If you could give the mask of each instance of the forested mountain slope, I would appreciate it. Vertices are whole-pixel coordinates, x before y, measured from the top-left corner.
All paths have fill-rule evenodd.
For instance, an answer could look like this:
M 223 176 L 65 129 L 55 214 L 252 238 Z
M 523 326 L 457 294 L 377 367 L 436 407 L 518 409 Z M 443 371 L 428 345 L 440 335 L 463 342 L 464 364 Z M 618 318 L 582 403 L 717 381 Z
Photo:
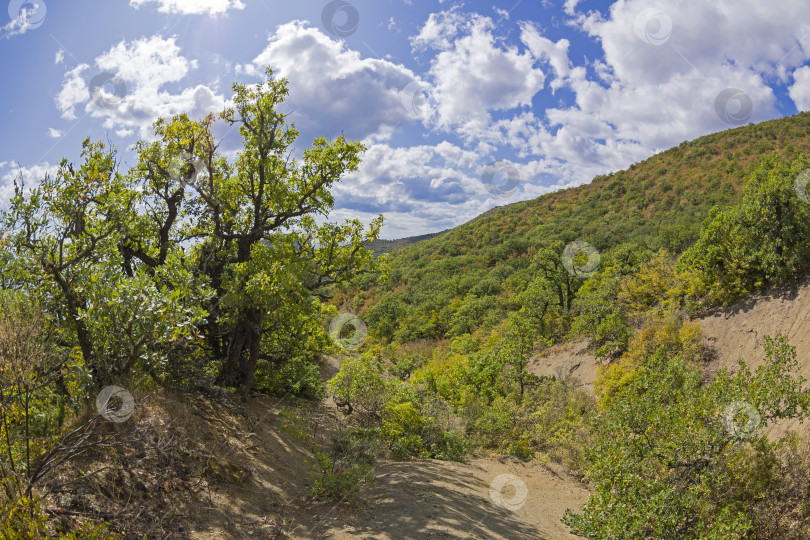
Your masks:
M 503 297 L 522 288 L 525 279 L 518 272 L 526 269 L 538 246 L 581 239 L 603 252 L 623 243 L 644 243 L 653 251 L 664 248 L 671 253 L 680 253 L 696 240 L 700 226 L 713 205 L 724 206 L 740 200 L 740 190 L 753 165 L 764 155 L 775 152 L 788 156 L 810 150 L 810 112 L 728 130 L 683 143 L 622 171 L 594 178 L 592 182 L 497 209 L 466 224 L 393 252 L 390 258 L 390 279 L 384 281 L 365 277 L 356 281 L 357 287 L 337 300 L 352 298 L 351 308 L 374 324 L 379 335 L 402 342 L 414 339 L 452 337 L 481 325 L 492 327 L 510 309 Z M 369 314 L 367 309 L 378 304 L 384 293 L 393 294 Z M 476 321 L 463 320 L 461 312 L 468 311 Z M 474 302 L 463 301 L 469 295 L 476 297 Z

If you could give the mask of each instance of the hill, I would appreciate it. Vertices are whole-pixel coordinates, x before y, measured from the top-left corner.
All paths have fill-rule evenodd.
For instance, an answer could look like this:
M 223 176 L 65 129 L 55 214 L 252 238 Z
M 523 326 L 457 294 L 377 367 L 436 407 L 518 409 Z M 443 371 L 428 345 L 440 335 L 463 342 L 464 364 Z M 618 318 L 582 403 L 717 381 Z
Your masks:
M 458 311 L 466 306 L 463 299 L 470 295 L 477 297 L 474 327 L 492 328 L 510 309 L 504 298 L 523 287 L 530 259 L 538 247 L 560 241 L 564 244 L 583 239 L 603 253 L 623 243 L 642 244 L 654 251 L 662 248 L 671 253 L 680 253 L 695 242 L 701 225 L 713 206 L 725 207 L 740 200 L 742 187 L 754 164 L 765 154 L 776 152 L 789 157 L 810 150 L 810 112 L 728 130 L 683 143 L 621 171 L 597 177 L 587 184 L 491 210 L 463 225 L 393 251 L 390 257 L 390 279 L 384 282 L 365 276 L 355 282 L 356 287 L 337 297 L 338 303 L 348 303 L 362 317 L 377 325 L 378 335 L 401 342 L 424 338 L 439 339 L 474 329 L 468 325 L 453 331 Z M 380 307 L 369 312 L 385 295 L 391 297 Z
M 374 252 L 375 256 L 391 253 L 418 242 L 433 238 L 447 231 L 441 231 L 439 232 L 391 240 L 385 239 L 377 239 L 365 245 Z

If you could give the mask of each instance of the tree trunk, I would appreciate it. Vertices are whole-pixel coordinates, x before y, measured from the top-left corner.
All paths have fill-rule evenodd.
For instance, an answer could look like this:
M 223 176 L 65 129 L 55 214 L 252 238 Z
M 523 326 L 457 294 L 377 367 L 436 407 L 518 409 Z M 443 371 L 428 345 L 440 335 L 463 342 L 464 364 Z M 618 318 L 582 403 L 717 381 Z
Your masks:
M 218 386 L 233 387 L 238 389 L 240 393 L 246 393 L 252 388 L 255 378 L 255 371 L 260 352 L 261 338 L 261 330 L 264 318 L 260 311 L 255 310 L 250 313 L 243 315 L 237 323 L 232 332 L 225 361 L 215 382 Z
M 70 286 L 57 269 L 51 268 L 51 274 L 65 296 L 68 309 L 68 315 L 74 326 L 84 362 L 90 372 L 96 392 L 103 388 L 112 384 L 112 378 L 109 372 L 104 366 L 100 365 L 94 357 L 92 342 L 89 332 L 85 323 L 79 316 L 79 310 L 80 300 L 73 291 Z

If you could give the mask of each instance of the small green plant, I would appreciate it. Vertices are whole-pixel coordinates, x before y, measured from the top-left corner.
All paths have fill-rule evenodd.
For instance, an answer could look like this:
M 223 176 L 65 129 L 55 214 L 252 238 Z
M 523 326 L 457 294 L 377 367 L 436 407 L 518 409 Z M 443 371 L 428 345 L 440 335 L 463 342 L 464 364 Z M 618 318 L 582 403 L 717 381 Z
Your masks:
M 312 469 L 312 485 L 309 493 L 314 499 L 324 501 L 347 501 L 355 503 L 359 502 L 360 488 L 374 480 L 373 460 L 365 459 L 367 454 L 356 451 L 357 446 L 351 445 L 339 444 L 339 439 L 334 441 L 331 450 L 327 450 L 315 437 L 306 420 L 293 411 L 283 409 L 278 413 L 283 431 L 305 446 L 312 454 L 310 465 Z
M 98 524 L 82 523 L 72 531 L 65 530 L 58 524 L 50 527 L 56 531 L 49 531 L 48 517 L 44 509 L 44 502 L 40 499 L 23 497 L 12 501 L 10 500 L 0 501 L 0 537 L 4 540 L 43 540 L 55 537 L 53 533 L 57 533 L 59 538 L 63 540 L 118 540 L 120 536 L 106 531 L 106 524 Z

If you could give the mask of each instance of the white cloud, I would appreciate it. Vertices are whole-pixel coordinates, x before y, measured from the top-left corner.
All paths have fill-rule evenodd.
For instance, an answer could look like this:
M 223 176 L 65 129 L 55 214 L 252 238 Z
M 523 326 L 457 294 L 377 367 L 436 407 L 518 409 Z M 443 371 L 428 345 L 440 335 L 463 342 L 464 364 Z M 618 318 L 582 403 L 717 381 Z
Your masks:
M 382 212 L 386 220 L 382 237 L 395 238 L 422 234 L 452 227 L 469 220 L 496 205 L 502 205 L 538 196 L 563 187 L 574 179 L 575 165 L 542 159 L 510 164 L 516 176 L 515 190 L 502 193 L 489 189 L 500 186 L 497 175 L 489 188 L 484 175 L 485 168 L 493 162 L 479 153 L 445 141 L 435 145 L 424 145 L 394 148 L 384 144 L 371 145 L 365 155 L 358 171 L 348 176 L 333 188 L 338 209 L 329 215 L 331 220 L 358 216 L 366 220 Z
M 71 119 L 76 118 L 75 107 L 84 104 L 85 113 L 104 120 L 104 126 L 109 129 L 116 129 L 123 134 L 137 129 L 142 137 L 149 137 L 151 123 L 159 117 L 167 118 L 184 112 L 194 118 L 199 118 L 210 112 L 222 110 L 226 100 L 213 89 L 201 84 L 184 87 L 174 94 L 165 89 L 167 85 L 180 83 L 198 64 L 182 56 L 174 38 L 165 39 L 157 36 L 132 41 L 122 41 L 95 59 L 96 70 L 84 63 L 67 72 L 61 91 L 57 95 L 55 101 L 64 118 Z
M 501 19 L 508 20 L 510 15 L 509 11 L 502 9 L 498 8 L 497 6 L 493 6 L 494 11 L 499 15 Z
M 801 111 L 810 111 L 810 66 L 804 66 L 793 71 L 794 84 L 789 89 L 789 94 L 796 106 Z
M 63 49 L 59 49 L 56 53 L 54 62 L 56 65 L 60 64 L 64 62 L 64 56 L 65 52 Z
M 130 5 L 137 9 L 143 5 L 151 3 L 155 3 L 159 4 L 158 11 L 165 13 L 194 14 L 205 14 L 214 15 L 226 13 L 229 9 L 236 9 L 240 10 L 245 8 L 245 4 L 239 0 L 130 0 Z
M 53 128 L 49 128 L 48 131 L 48 136 L 51 138 L 58 138 L 62 136 L 64 131 Z
M 574 15 L 577 4 L 581 2 L 583 0 L 565 0 L 564 7 L 564 11 L 569 15 Z
M 529 49 L 535 59 L 539 60 L 548 61 L 554 72 L 555 77 L 550 86 L 555 90 L 563 85 L 563 80 L 569 75 L 571 66 L 568 54 L 568 50 L 570 43 L 567 39 L 561 39 L 556 43 L 541 35 L 539 30 L 533 25 L 529 23 L 522 23 L 520 39 Z
M 45 2 L 41 0 L 37 0 L 25 2 L 21 0 L 11 0 L 8 6 L 9 12 L 12 16 L 12 20 L 8 23 L 0 28 L 0 38 L 4 37 L 8 39 L 15 36 L 24 34 L 29 30 L 38 28 L 44 22 L 47 10 Z M 14 11 L 17 11 L 17 16 L 14 15 Z
M 577 24 L 600 43 L 604 51 L 604 62 L 592 66 L 602 79 L 600 83 L 587 76 L 587 66 L 571 70 L 567 83 L 576 94 L 576 109 L 615 127 L 615 138 L 636 141 L 651 151 L 669 147 L 683 140 L 743 123 L 760 121 L 776 115 L 776 98 L 770 86 L 775 79 L 787 82 L 790 72 L 810 58 L 809 25 L 799 22 L 810 19 L 810 5 L 800 0 L 788 0 L 777 11 L 755 1 L 684 2 L 679 4 L 641 0 L 628 0 L 613 4 L 607 17 L 595 12 L 577 16 Z M 729 88 L 738 89 L 751 101 L 750 113 L 733 124 L 723 121 L 715 110 L 723 104 L 715 104 L 722 91 Z M 567 111 L 551 112 L 565 125 Z M 730 102 L 729 110 L 740 103 Z
M 52 165 L 46 162 L 29 167 L 23 167 L 14 162 L 0 162 L 0 210 L 6 210 L 14 193 L 14 183 L 21 181 L 27 191 L 39 184 L 42 179 L 47 175 L 54 176 L 57 172 L 59 167 L 56 163 Z
M 559 183 L 582 183 L 598 173 L 620 169 L 683 140 L 750 121 L 760 121 L 774 116 L 776 99 L 770 84 L 774 79 L 787 80 L 793 67 L 803 64 L 810 54 L 810 26 L 795 21 L 810 18 L 810 6 L 795 1 L 796 10 L 768 10 L 752 2 L 750 10 L 726 0 L 714 3 L 696 2 L 674 5 L 637 0 L 616 2 L 606 17 L 597 12 L 576 15 L 573 23 L 595 38 L 605 51 L 605 58 L 576 65 L 569 59 L 569 40 L 551 41 L 534 23 L 520 22 L 520 42 L 530 50 L 531 60 L 516 49 L 502 46 L 489 19 L 476 14 L 463 18 L 456 9 L 431 16 L 411 43 L 415 49 L 437 49 L 430 72 L 436 87 L 440 127 L 451 130 L 483 152 L 509 146 L 523 159 L 541 156 L 552 163 L 572 164 L 557 170 Z M 537 63 L 548 63 L 554 75 L 548 85 L 553 92 L 566 87 L 575 94 L 574 102 L 533 112 L 524 107 L 544 85 Z M 810 103 L 810 68 L 796 70 L 790 96 L 799 104 Z M 743 103 L 732 98 L 723 108 L 722 92 L 730 88 L 739 89 L 750 102 L 750 109 L 732 124 L 722 119 Z M 578 2 L 568 1 L 565 9 L 573 15 Z M 507 111 L 494 121 L 489 113 L 496 110 Z M 486 68 L 487 61 L 497 66 L 494 77 Z M 509 77 L 504 70 L 523 75 Z M 489 83 L 497 85 L 487 92 Z
M 90 93 L 86 84 L 82 77 L 83 73 L 90 67 L 86 64 L 80 64 L 75 68 L 67 72 L 63 84 L 62 88 L 55 98 L 56 105 L 64 118 L 71 120 L 76 119 L 75 110 L 75 106 L 86 101 L 90 98 Z
M 438 126 L 445 129 L 456 128 L 468 139 L 480 136 L 491 120 L 490 111 L 501 111 L 530 106 L 533 96 L 543 88 L 545 77 L 543 71 L 534 67 L 535 61 L 529 51 L 520 52 L 517 47 L 502 45 L 492 32 L 494 26 L 491 19 L 476 14 L 459 19 L 460 15 L 454 10 L 443 15 L 440 33 L 428 32 L 432 36 L 443 36 L 429 39 L 422 37 L 430 21 L 422 29 L 414 43 L 438 43 L 441 50 L 432 60 L 429 73 L 435 84 L 434 97 L 437 103 Z M 445 47 L 447 36 L 457 36 L 451 47 Z
M 411 47 L 415 50 L 424 50 L 428 48 L 440 50 L 446 50 L 451 48 L 453 40 L 465 24 L 466 20 L 465 16 L 456 8 L 452 8 L 451 10 L 430 14 L 428 19 L 422 27 L 417 35 L 410 38 Z
M 396 127 L 416 119 L 403 102 L 403 89 L 419 80 L 411 70 L 386 60 L 361 57 L 357 51 L 347 49 L 344 42 L 331 39 L 319 30 L 297 20 L 279 26 L 269 40 L 267 47 L 254 59 L 252 72 L 263 73 L 266 66 L 271 66 L 278 75 L 289 79 L 290 94 L 285 106 L 294 112 L 293 119 L 303 135 L 321 135 L 332 138 L 342 131 L 350 138 L 382 140 L 387 139 Z M 239 70 L 249 72 L 244 66 Z

